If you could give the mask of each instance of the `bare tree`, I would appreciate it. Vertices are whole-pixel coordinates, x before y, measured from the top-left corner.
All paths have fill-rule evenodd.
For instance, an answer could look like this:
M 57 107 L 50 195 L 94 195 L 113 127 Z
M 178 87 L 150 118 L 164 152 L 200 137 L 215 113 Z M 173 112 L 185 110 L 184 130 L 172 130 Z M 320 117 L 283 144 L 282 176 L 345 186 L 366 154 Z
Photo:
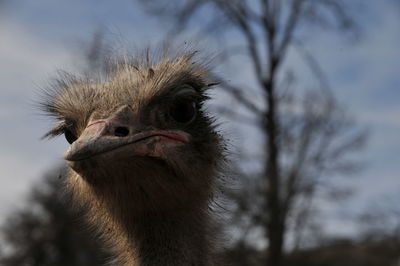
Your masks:
M 166 35 L 170 38 L 186 29 L 200 28 L 200 33 L 214 37 L 220 41 L 228 58 L 234 53 L 243 51 L 251 63 L 259 98 L 254 96 L 251 86 L 221 81 L 220 85 L 251 114 L 264 139 L 264 146 L 259 150 L 264 171 L 255 178 L 251 178 L 248 186 L 242 190 L 236 202 L 240 214 L 245 213 L 250 227 L 256 226 L 262 229 L 268 242 L 267 265 L 278 266 L 282 265 L 282 257 L 286 234 L 290 226 L 299 230 L 303 227 L 311 210 L 312 200 L 322 184 L 327 182 L 324 177 L 336 173 L 353 169 L 354 165 L 347 155 L 362 146 L 365 135 L 348 120 L 330 91 L 319 66 L 311 55 L 302 45 L 305 29 L 317 26 L 348 32 L 356 27 L 348 10 L 352 10 L 348 1 L 336 0 L 264 0 L 256 1 L 234 0 L 201 0 L 169 1 L 149 0 L 141 1 L 147 11 L 159 17 L 171 19 L 174 23 L 173 30 Z M 293 82 L 284 64 L 288 56 L 288 50 L 292 49 L 300 53 L 319 81 L 322 89 L 326 89 L 299 97 L 294 93 Z M 250 121 L 230 106 L 223 106 L 223 111 L 232 118 L 239 119 L 241 123 Z M 239 34 L 242 38 L 238 48 L 230 46 L 224 37 L 230 33 Z

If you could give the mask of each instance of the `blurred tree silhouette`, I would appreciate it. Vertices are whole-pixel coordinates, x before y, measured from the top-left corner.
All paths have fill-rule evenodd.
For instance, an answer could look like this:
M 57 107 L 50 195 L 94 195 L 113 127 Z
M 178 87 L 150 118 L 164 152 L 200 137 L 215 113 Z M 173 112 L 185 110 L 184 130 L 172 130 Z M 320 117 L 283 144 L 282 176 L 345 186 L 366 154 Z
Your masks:
M 388 198 L 386 197 L 381 200 L 372 204 L 358 217 L 361 230 L 363 235 L 365 239 L 374 241 L 378 241 L 390 239 L 397 239 L 397 242 L 400 243 L 400 208 L 398 204 L 398 199 L 394 198 Z M 398 249 L 399 257 L 400 255 L 400 249 Z
M 68 203 L 68 195 L 64 193 L 60 170 L 55 170 L 46 175 L 42 184 L 37 185 L 32 191 L 29 201 L 24 209 L 18 210 L 9 217 L 1 228 L 0 265 L 5 266 L 78 266 L 103 265 L 108 256 L 100 247 L 98 243 L 78 220 L 78 214 L 71 210 Z
M 226 102 L 219 111 L 242 124 L 253 123 L 263 136 L 263 144 L 259 145 L 258 157 L 241 154 L 241 163 L 237 168 L 241 178 L 246 180 L 238 192 L 230 194 L 236 203 L 236 214 L 234 218 L 238 223 L 238 228 L 244 235 L 239 244 L 243 246 L 246 235 L 261 235 L 253 232 L 263 232 L 263 236 L 252 241 L 266 240 L 268 246 L 266 261 L 269 266 L 281 266 L 286 235 L 291 232 L 301 236 L 311 215 L 314 197 L 326 183 L 334 184 L 323 177 L 347 173 L 355 169 L 356 163 L 347 156 L 362 147 L 365 139 L 365 133 L 349 121 L 330 90 L 322 71 L 316 60 L 303 44 L 304 40 L 313 36 L 306 32 L 313 27 L 337 30 L 342 34 L 346 32 L 356 32 L 349 2 L 340 0 L 188 0 L 182 1 L 140 0 L 146 10 L 157 17 L 167 19 L 173 22 L 172 31 L 167 33 L 166 38 L 171 41 L 186 29 L 199 39 L 204 36 L 213 37 L 224 51 L 221 57 L 225 62 L 236 55 L 244 55 L 245 59 L 240 61 L 238 71 L 249 61 L 256 86 L 250 86 L 251 82 L 231 84 L 216 76 L 221 86 L 239 105 Z M 298 52 L 313 73 L 321 90 L 309 92 L 299 97 L 299 88 L 295 88 L 294 71 L 285 66 L 289 52 Z M 263 170 L 259 174 L 241 166 L 245 160 L 256 160 L 261 163 Z M 302 242 L 298 238 L 294 244 Z
M 333 239 L 329 240 L 317 247 L 306 250 L 294 252 L 288 255 L 284 265 L 309 266 L 384 266 L 398 266 L 400 261 L 400 242 L 398 237 L 381 237 L 378 239 L 374 239 L 366 237 L 362 237 L 360 240 L 352 239 Z

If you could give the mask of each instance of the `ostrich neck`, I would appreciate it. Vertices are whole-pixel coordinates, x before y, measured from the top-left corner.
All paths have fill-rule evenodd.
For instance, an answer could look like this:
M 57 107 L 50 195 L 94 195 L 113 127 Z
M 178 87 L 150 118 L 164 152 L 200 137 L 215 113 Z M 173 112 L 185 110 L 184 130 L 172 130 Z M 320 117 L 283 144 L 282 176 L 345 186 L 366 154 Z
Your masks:
M 155 266 L 159 265 L 167 266 L 171 265 L 194 266 L 210 265 L 208 256 L 210 245 L 208 241 L 206 232 L 208 227 L 206 223 L 205 214 L 201 215 L 192 211 L 170 211 L 162 213 L 142 213 L 142 217 L 138 217 L 138 220 L 132 224 L 128 225 L 131 232 L 128 233 L 132 247 L 131 253 L 137 263 L 132 265 L 132 262 L 126 262 L 124 266 Z
M 90 184 L 78 175 L 72 175 L 69 184 L 70 188 L 76 201 L 88 208 L 87 218 L 89 223 L 97 227 L 103 239 L 117 257 L 118 265 L 129 266 L 199 266 L 214 265 L 213 242 L 210 238 L 211 218 L 208 209 L 210 194 L 206 193 L 199 194 L 195 189 L 201 190 L 200 185 L 194 186 L 194 190 L 174 190 L 167 187 L 162 190 L 151 187 L 151 183 L 147 183 L 147 193 L 143 193 L 136 180 L 155 180 L 158 176 L 152 176 L 145 178 L 120 177 L 106 179 L 112 184 Z M 116 190 L 119 185 L 124 182 L 125 186 Z M 160 197 L 161 191 L 165 191 L 164 197 Z

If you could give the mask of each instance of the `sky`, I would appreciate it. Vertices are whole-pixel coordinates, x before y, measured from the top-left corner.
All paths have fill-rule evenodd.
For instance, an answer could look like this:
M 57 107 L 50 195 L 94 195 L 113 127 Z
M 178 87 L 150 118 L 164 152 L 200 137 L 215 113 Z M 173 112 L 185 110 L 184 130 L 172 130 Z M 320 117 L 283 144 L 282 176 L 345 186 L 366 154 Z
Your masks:
M 32 185 L 39 182 L 44 173 L 62 163 L 62 155 L 68 144 L 62 137 L 48 141 L 41 140 L 41 137 L 51 125 L 49 119 L 41 115 L 34 105 L 38 90 L 45 86 L 58 69 L 74 70 L 76 67 L 83 44 L 88 42 L 96 31 L 103 28 L 113 37 L 132 42 L 138 47 L 156 43 L 167 30 L 168 25 L 148 16 L 131 0 L 108 1 L 104 0 L 72 0 L 68 1 L 50 0 L 19 0 L 0 3 L 0 174 L 0 222 L 13 210 L 22 206 Z M 368 144 L 360 156 L 367 166 L 353 178 L 343 181 L 358 189 L 354 197 L 343 205 L 334 208 L 335 212 L 356 213 L 365 209 L 372 204 L 383 200 L 388 197 L 400 199 L 400 51 L 400 7 L 392 5 L 390 1 L 369 1 L 373 6 L 366 6 L 362 37 L 356 42 L 347 41 L 339 36 L 320 31 L 307 42 L 307 47 L 322 66 L 336 95 L 360 126 L 368 128 L 370 132 Z M 234 67 L 222 73 L 231 81 L 251 82 L 248 70 L 238 71 Z M 357 226 L 354 222 L 344 221 L 327 225 L 332 232 L 352 233 Z M 297 57 L 291 56 L 287 64 L 302 67 Z M 233 136 L 236 141 L 243 141 L 243 137 Z

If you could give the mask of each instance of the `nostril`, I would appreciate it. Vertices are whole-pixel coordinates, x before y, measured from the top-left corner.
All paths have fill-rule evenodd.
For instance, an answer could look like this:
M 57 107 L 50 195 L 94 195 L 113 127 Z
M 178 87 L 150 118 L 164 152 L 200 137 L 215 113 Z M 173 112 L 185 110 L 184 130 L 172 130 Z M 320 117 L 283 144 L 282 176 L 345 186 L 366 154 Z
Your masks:
M 115 136 L 124 137 L 128 135 L 129 133 L 129 129 L 125 127 L 117 127 L 114 132 L 114 134 Z

